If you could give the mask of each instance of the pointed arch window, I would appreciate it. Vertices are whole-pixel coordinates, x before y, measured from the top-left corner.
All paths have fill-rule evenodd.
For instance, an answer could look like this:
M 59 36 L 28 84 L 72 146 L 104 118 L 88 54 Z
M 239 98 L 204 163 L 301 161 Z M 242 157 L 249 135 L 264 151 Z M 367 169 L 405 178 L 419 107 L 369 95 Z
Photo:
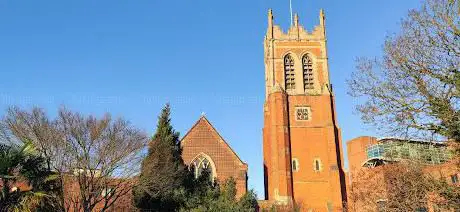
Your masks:
M 294 158 L 292 161 L 292 169 L 295 173 L 296 172 L 299 170 L 299 162 L 297 158 Z
M 318 172 L 322 171 L 322 167 L 321 160 L 319 158 L 315 158 L 317 159 L 314 159 L 313 167 L 314 171 Z
M 216 176 L 215 175 L 215 169 L 214 164 L 211 159 L 207 155 L 199 154 L 190 164 L 190 168 L 193 172 L 195 177 L 196 178 L 200 177 L 204 172 L 207 172 L 209 175 L 210 180 L 213 181 Z
M 291 55 L 289 54 L 285 56 L 284 61 L 285 80 L 285 86 L 286 90 L 290 90 L 295 89 L 295 76 L 294 61 Z
M 303 73 L 304 87 L 305 90 L 314 88 L 314 84 L 313 67 L 313 62 L 309 55 L 307 54 L 305 54 L 302 58 Z

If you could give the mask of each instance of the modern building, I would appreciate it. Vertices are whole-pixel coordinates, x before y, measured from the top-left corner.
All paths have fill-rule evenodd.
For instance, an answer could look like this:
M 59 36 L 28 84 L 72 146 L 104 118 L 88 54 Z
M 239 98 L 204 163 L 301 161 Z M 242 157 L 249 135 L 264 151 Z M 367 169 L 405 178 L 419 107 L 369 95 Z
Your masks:
M 298 15 L 294 16 L 293 23 L 287 31 L 283 32 L 280 26 L 274 24 L 272 10 L 268 14 L 268 27 L 264 42 L 265 82 L 266 91 L 264 109 L 263 145 L 264 159 L 265 197 L 271 203 L 285 205 L 295 203 L 301 205 L 304 211 L 339 211 L 346 200 L 345 178 L 343 170 L 343 159 L 341 149 L 341 137 L 336 118 L 334 96 L 331 83 L 330 84 L 326 40 L 325 15 L 321 9 L 319 16 L 319 24 L 310 32 L 300 25 Z
M 386 138 L 378 139 L 374 137 L 363 136 L 351 140 L 347 142 L 347 147 L 349 171 L 352 178 L 352 173 L 356 172 L 364 167 L 371 168 L 389 163 L 405 160 L 416 161 L 428 165 L 441 165 L 451 160 L 451 153 L 445 143 L 409 140 L 394 138 Z
M 371 205 L 368 200 L 349 198 L 351 204 L 355 206 L 354 211 L 358 211 L 365 206 L 379 210 L 385 207 L 386 197 L 389 193 L 388 189 L 390 189 L 387 178 L 391 178 L 394 175 L 392 166 L 385 166 L 388 164 L 393 164 L 401 162 L 409 162 L 419 164 L 423 173 L 427 173 L 436 178 L 444 177 L 452 184 L 460 186 L 458 178 L 460 177 L 455 161 L 452 160 L 452 154 L 446 143 L 410 140 L 395 138 L 386 138 L 378 139 L 374 137 L 364 136 L 347 141 L 348 164 L 349 168 L 347 174 L 347 190 L 360 191 L 355 193 L 364 193 L 379 197 L 370 200 L 377 200 Z M 430 196 L 426 196 L 425 204 L 419 206 L 420 211 L 441 211 L 436 209 L 437 206 L 430 201 Z

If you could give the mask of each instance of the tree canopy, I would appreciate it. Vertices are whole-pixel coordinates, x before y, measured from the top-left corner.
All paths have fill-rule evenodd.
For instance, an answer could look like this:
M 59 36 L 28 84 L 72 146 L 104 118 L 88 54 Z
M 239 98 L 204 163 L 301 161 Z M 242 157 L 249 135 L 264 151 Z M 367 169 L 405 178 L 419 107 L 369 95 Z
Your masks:
M 358 59 L 357 68 L 349 81 L 349 92 L 355 97 L 364 97 L 364 102 L 357 108 L 366 123 L 372 124 L 385 133 L 398 136 L 428 140 L 447 140 L 460 141 L 460 90 L 460 0 L 426 0 L 420 10 L 412 10 L 402 22 L 400 32 L 386 38 L 383 51 L 383 58 L 378 59 L 364 58 Z
M 216 179 L 211 179 L 210 170 L 204 169 L 199 176 L 195 177 L 193 170 L 189 170 L 182 159 L 179 135 L 172 127 L 170 117 L 170 108 L 167 104 L 159 116 L 156 131 L 149 145 L 148 152 L 142 164 L 142 167 L 138 182 L 133 189 L 134 203 L 141 211 L 190 211 L 203 212 L 213 211 L 217 212 L 250 211 L 255 211 L 257 206 L 256 196 L 253 191 L 248 192 L 242 197 L 238 199 L 236 196 L 236 184 L 233 178 L 226 180 L 221 186 Z
M 141 171 L 138 182 L 133 191 L 135 205 L 140 209 L 151 210 L 155 209 L 161 211 L 173 211 L 178 209 L 182 203 L 179 196 L 185 185 L 186 179 L 188 173 L 181 156 L 181 149 L 179 139 L 179 133 L 174 130 L 171 124 L 170 113 L 170 107 L 168 103 L 163 109 L 159 117 L 156 131 L 148 146 L 148 152 L 142 163 Z
M 53 182 L 56 175 L 48 171 L 45 166 L 45 159 L 39 155 L 31 141 L 20 145 L 10 143 L 0 144 L 0 185 L 1 189 L 0 194 L 0 211 L 33 211 L 39 209 L 56 209 L 53 211 L 58 211 L 59 207 L 58 199 L 54 196 L 56 188 L 53 188 Z
M 138 172 L 141 159 L 140 152 L 146 144 L 146 137 L 144 133 L 131 125 L 128 121 L 121 118 L 114 119 L 107 113 L 101 118 L 87 116 L 61 107 L 56 118 L 52 120 L 41 108 L 34 108 L 30 111 L 11 106 L 0 123 L 0 138 L 8 142 L 25 143 L 30 142 L 36 147 L 38 153 L 45 162 L 46 171 L 57 173 L 59 177 L 61 206 L 69 210 L 77 210 L 90 211 L 99 206 L 103 212 L 109 208 L 121 197 L 131 192 L 132 179 Z M 66 182 L 69 186 L 76 184 L 74 192 L 67 193 L 64 191 Z M 107 191 L 110 191 L 110 195 L 106 195 Z

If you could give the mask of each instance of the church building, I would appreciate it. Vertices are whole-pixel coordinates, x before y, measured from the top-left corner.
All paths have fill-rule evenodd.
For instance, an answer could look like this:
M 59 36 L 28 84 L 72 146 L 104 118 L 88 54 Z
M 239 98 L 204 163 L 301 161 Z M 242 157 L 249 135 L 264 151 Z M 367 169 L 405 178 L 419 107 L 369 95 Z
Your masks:
M 240 197 L 247 192 L 247 177 L 248 165 L 243 162 L 212 125 L 206 118 L 205 116 L 201 116 L 188 132 L 181 140 L 182 156 L 184 161 L 189 167 L 195 171 L 195 176 L 198 177 L 203 169 L 210 170 L 212 179 L 217 179 L 220 183 L 224 182 L 231 177 L 236 181 L 237 197 Z
M 326 42 L 325 17 L 321 9 L 319 17 L 319 25 L 309 32 L 299 24 L 298 14 L 294 16 L 292 25 L 285 34 L 279 26 L 274 24 L 272 10 L 268 14 L 268 27 L 264 42 L 265 82 L 265 91 L 263 139 L 265 190 L 265 197 L 270 203 L 288 205 L 294 203 L 301 205 L 303 211 L 341 211 L 346 200 L 346 193 L 340 130 L 336 120 L 334 94 L 330 83 Z
M 336 118 L 334 95 L 329 78 L 329 73 L 326 43 L 325 16 L 321 9 L 319 17 L 319 25 L 309 32 L 299 24 L 298 15 L 294 16 L 292 24 L 287 32 L 283 32 L 280 26 L 274 24 L 272 10 L 268 14 L 268 27 L 264 42 L 265 82 L 265 102 L 263 108 L 264 117 L 263 136 L 263 150 L 265 197 L 264 205 L 288 205 L 297 204 L 301 206 L 303 211 L 342 211 L 346 198 L 345 176 L 343 168 L 343 160 L 340 130 Z M 197 177 L 204 168 L 211 170 L 212 178 L 222 182 L 231 177 L 235 179 L 237 184 L 237 196 L 241 196 L 247 192 L 247 175 L 248 167 L 231 148 L 207 119 L 202 115 L 181 141 L 184 162 L 195 171 Z

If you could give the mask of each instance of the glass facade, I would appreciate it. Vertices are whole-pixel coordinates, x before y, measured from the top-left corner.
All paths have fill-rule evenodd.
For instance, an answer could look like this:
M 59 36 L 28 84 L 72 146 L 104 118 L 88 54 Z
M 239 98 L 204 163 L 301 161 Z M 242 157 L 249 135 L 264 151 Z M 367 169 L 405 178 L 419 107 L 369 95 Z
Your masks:
M 367 146 L 367 155 L 368 159 L 377 158 L 382 158 L 386 160 L 402 160 L 400 159 L 418 160 L 424 163 L 433 164 L 439 164 L 447 161 L 451 158 L 449 151 L 445 145 L 426 142 L 419 142 L 399 140 L 381 140 L 378 144 Z
M 373 145 L 368 147 L 367 150 L 367 156 L 369 160 L 371 158 L 384 157 L 384 149 L 382 145 L 376 144 L 378 145 Z

